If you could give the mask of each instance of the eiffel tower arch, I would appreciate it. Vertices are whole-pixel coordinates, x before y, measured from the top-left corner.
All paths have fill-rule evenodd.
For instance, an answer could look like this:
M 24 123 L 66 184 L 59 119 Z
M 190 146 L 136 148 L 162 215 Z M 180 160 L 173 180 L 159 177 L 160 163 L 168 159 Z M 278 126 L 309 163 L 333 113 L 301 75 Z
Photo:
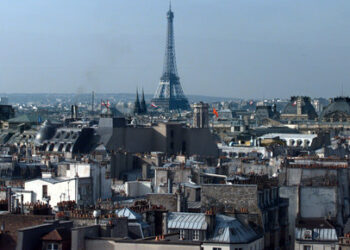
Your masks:
M 165 110 L 189 110 L 190 106 L 188 100 L 184 94 L 181 86 L 179 77 L 177 72 L 175 52 L 175 47 L 173 25 L 174 14 L 171 10 L 171 5 L 167 14 L 167 32 L 166 47 L 164 61 L 163 72 L 157 89 L 151 102 L 156 106 Z

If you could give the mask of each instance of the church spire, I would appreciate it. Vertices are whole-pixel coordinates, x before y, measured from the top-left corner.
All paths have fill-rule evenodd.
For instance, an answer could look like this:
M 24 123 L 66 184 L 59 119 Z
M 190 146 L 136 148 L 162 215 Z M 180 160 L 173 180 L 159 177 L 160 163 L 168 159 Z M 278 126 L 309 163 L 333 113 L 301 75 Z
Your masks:
M 144 90 L 142 87 L 142 96 L 140 105 L 141 109 L 141 113 L 144 114 L 148 113 L 147 112 L 147 108 L 144 95 Z
M 136 114 L 140 114 L 141 109 L 140 104 L 138 92 L 138 89 L 136 89 L 136 98 L 134 106 L 134 112 L 132 113 Z

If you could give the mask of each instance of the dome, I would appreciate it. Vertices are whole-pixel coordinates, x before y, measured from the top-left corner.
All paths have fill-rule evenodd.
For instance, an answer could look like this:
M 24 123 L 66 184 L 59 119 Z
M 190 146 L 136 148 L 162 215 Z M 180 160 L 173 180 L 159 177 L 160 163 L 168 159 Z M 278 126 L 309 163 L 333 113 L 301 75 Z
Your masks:
M 317 113 L 315 110 L 315 109 L 311 103 L 310 97 L 304 97 L 306 96 L 300 97 L 294 96 L 292 97 L 291 97 L 290 101 L 285 107 L 282 113 L 283 114 L 293 115 L 297 115 L 298 111 L 298 103 L 302 104 L 301 105 L 301 114 L 304 115 L 308 115 L 308 118 L 311 119 L 316 119 L 317 117 Z
M 36 133 L 35 142 L 39 144 L 40 144 L 46 140 L 48 140 L 52 138 L 55 134 L 56 132 L 56 128 L 49 120 L 45 120 L 47 121 L 44 121 L 39 130 L 37 134 Z
M 321 115 L 321 120 L 338 121 L 349 120 L 350 118 L 350 98 L 348 97 L 337 97 L 332 100 L 332 101 L 323 111 Z

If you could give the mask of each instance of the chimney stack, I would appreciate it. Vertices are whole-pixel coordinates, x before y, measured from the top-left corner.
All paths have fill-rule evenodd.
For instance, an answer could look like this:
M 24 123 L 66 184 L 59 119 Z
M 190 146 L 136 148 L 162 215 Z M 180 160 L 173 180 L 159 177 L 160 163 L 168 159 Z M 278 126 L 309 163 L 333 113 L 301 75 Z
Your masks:
M 8 212 L 11 213 L 12 209 L 12 201 L 11 192 L 12 194 L 11 188 L 8 188 L 7 190 L 7 194 L 8 208 Z
M 173 183 L 171 178 L 168 178 L 168 192 L 170 195 L 173 191 L 172 192 L 173 188 Z
M 78 106 L 76 105 L 72 105 L 71 108 L 71 119 L 75 120 L 76 119 L 78 118 Z
M 211 210 L 206 211 L 205 216 L 205 220 L 208 226 L 208 228 L 207 233 L 208 237 L 213 234 L 216 224 L 216 215 L 213 209 L 209 209 Z
M 164 212 L 162 214 L 163 219 L 162 222 L 162 234 L 164 235 L 168 233 L 168 211 Z

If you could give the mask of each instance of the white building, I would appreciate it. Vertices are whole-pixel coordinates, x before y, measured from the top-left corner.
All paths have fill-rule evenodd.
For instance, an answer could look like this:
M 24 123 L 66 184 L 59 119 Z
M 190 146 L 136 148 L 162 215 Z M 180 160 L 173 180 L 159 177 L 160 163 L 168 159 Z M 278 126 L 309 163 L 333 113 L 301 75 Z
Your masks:
M 87 205 L 94 204 L 99 198 L 104 199 L 111 198 L 111 180 L 105 178 L 106 168 L 97 165 L 86 163 L 66 163 L 58 166 L 58 172 L 60 176 L 56 177 L 52 177 L 51 174 L 42 173 L 42 178 L 26 181 L 25 183 L 24 192 L 17 191 L 18 194 L 24 194 L 24 202 L 34 202 L 38 201 L 43 202 L 48 202 L 52 207 L 56 206 L 58 202 L 70 200 L 75 200 L 78 205 Z
M 93 202 L 94 201 L 95 203 L 98 198 L 104 199 L 111 198 L 112 194 L 111 189 L 111 179 L 106 179 L 106 166 L 101 166 L 97 164 L 91 163 L 84 163 L 78 162 L 76 163 L 70 163 L 58 166 L 59 170 L 57 171 L 60 172 L 62 177 L 69 178 L 76 178 L 74 177 L 83 178 L 91 178 L 92 182 L 91 185 Z
M 31 191 L 31 195 L 24 195 L 24 202 L 34 202 L 38 201 L 43 202 L 49 201 L 49 203 L 52 207 L 56 206 L 58 202 L 68 200 L 75 200 L 76 202 L 80 201 L 81 194 L 87 192 L 82 190 L 86 189 L 89 185 L 91 181 L 87 178 L 71 178 L 63 179 L 53 178 L 48 176 L 44 176 L 42 178 L 26 181 L 24 188 L 26 192 Z
M 285 141 L 287 146 L 294 147 L 300 146 L 301 147 L 309 147 L 311 146 L 313 141 L 317 136 L 317 134 L 297 134 L 277 133 L 268 133 L 258 138 L 261 139 L 271 139 L 278 138 L 281 140 Z

